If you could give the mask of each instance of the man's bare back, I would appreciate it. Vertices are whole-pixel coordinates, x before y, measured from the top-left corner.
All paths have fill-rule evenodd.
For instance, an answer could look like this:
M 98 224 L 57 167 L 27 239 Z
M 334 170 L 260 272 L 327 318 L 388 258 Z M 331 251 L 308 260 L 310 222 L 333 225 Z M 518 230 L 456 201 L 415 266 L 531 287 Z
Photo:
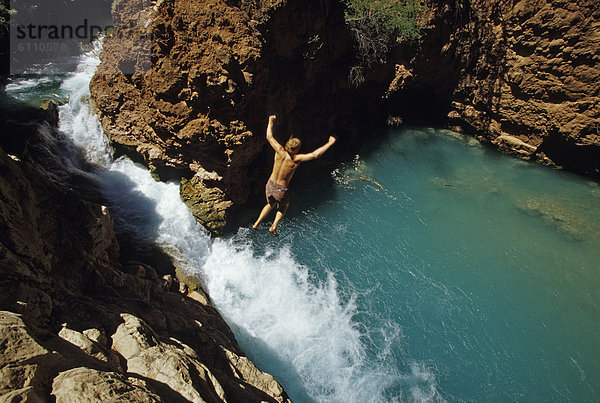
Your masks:
M 276 119 L 276 115 L 270 115 L 266 136 L 269 143 L 275 151 L 273 169 L 266 187 L 266 191 L 267 203 L 261 212 L 257 220 L 253 226 L 254 229 L 258 229 L 259 224 L 263 220 L 273 207 L 277 207 L 277 211 L 275 219 L 272 225 L 269 229 L 274 235 L 278 235 L 276 229 L 287 209 L 289 203 L 288 186 L 300 162 L 312 160 L 318 158 L 334 144 L 336 139 L 331 136 L 326 144 L 307 154 L 298 154 L 300 147 L 300 141 L 295 138 L 290 138 L 286 144 L 286 147 L 281 146 L 275 139 L 273 135 L 273 124 Z
M 300 163 L 295 162 L 291 156 L 287 152 L 283 154 L 275 153 L 274 162 L 272 173 L 270 177 L 270 180 L 280 185 L 288 186 L 295 172 Z

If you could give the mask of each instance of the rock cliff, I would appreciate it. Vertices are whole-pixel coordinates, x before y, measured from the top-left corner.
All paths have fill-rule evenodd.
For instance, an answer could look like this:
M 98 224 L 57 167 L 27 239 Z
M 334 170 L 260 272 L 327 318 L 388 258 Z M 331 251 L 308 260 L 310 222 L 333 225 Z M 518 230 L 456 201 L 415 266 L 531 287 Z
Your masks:
M 417 43 L 399 43 L 386 62 L 373 68 L 360 90 L 348 84 L 348 73 L 355 60 L 352 37 L 345 25 L 340 0 L 275 0 L 260 2 L 241 0 L 158 0 L 154 4 L 137 0 L 117 0 L 113 8 L 113 16 L 122 29 L 106 40 L 101 64 L 90 86 L 96 111 L 108 136 L 127 153 L 144 161 L 160 178 L 181 177 L 181 195 L 199 221 L 217 235 L 234 222 L 235 208 L 243 205 L 253 193 L 260 194 L 270 162 L 263 134 L 268 114 L 277 113 L 282 124 L 276 131 L 282 142 L 292 133 L 300 136 L 308 148 L 322 144 L 330 133 L 344 137 L 335 148 L 356 149 L 361 122 L 370 121 L 371 127 L 399 121 L 446 125 L 451 124 L 504 151 L 563 167 L 584 174 L 600 178 L 600 12 L 594 0 L 585 0 L 575 3 L 565 0 L 428 0 L 424 16 L 423 39 Z
M 120 251 L 109 213 L 105 207 L 82 199 L 73 190 L 56 184 L 40 173 L 34 165 L 10 156 L 0 149 L 0 401 L 48 401 L 54 398 L 59 402 L 113 400 L 140 402 L 157 401 L 288 401 L 286 394 L 272 376 L 260 371 L 244 356 L 228 326 L 200 292 L 187 292 L 186 288 L 170 275 L 159 276 L 151 266 L 135 261 L 119 262 Z
M 180 193 L 199 221 L 215 234 L 222 233 L 235 207 L 244 204 L 253 190 L 262 188 L 267 175 L 263 169 L 268 158 L 261 159 L 268 114 L 278 114 L 280 141 L 285 141 L 291 133 L 300 136 L 306 148 L 324 144 L 331 133 L 348 132 L 357 110 L 363 108 L 352 95 L 356 93 L 347 83 L 348 68 L 352 55 L 352 41 L 343 21 L 343 11 L 339 2 L 327 0 L 275 0 L 263 2 L 212 0 L 200 2 L 190 0 L 160 1 L 146 7 L 135 0 L 118 0 L 114 7 L 114 18 L 123 28 L 123 33 L 106 38 L 101 63 L 90 85 L 95 109 L 109 138 L 133 157 L 141 157 L 160 178 L 183 177 Z M 136 29 L 151 37 L 146 53 L 131 51 L 141 47 L 136 35 L 125 33 Z
M 409 120 L 415 117 L 427 120 L 436 117 L 443 121 L 446 115 L 452 123 L 474 134 L 481 140 L 495 145 L 503 150 L 551 163 L 600 179 L 600 12 L 597 1 L 589 0 L 574 2 L 563 0 L 481 0 L 444 2 L 432 0 L 426 20 L 428 27 L 419 46 L 399 46 L 392 58 L 396 64 L 397 74 L 388 91 L 390 113 L 400 115 Z

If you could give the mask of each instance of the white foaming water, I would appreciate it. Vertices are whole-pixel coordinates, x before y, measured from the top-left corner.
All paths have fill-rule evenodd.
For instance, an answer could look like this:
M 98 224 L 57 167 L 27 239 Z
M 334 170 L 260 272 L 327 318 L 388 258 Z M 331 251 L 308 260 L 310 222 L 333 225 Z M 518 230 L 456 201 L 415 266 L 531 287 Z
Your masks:
M 224 314 L 237 327 L 245 345 L 250 345 L 254 356 L 261 361 L 269 360 L 269 355 L 276 354 L 280 361 L 276 372 L 295 371 L 303 382 L 285 385 L 292 395 L 306 398 L 306 394 L 319 401 L 365 401 L 374 395 L 358 387 L 366 359 L 365 348 L 361 340 L 361 333 L 353 318 L 356 308 L 353 300 L 343 304 L 338 294 L 336 279 L 331 275 L 322 283 L 312 279 L 309 269 L 300 265 L 295 261 L 288 248 L 284 247 L 276 251 L 269 251 L 263 256 L 254 256 L 250 243 L 244 243 L 242 235 L 230 240 L 217 240 L 213 243 L 211 252 L 203 269 L 207 274 L 207 286 L 213 299 L 219 307 L 223 307 Z M 383 372 L 377 375 L 387 378 L 391 376 Z
M 141 240 L 154 241 L 168 251 L 184 270 L 192 271 L 193 268 L 201 267 L 210 249 L 210 237 L 205 229 L 196 221 L 179 196 L 179 184 L 172 182 L 168 183 L 156 182 L 146 168 L 126 158 L 120 158 L 112 163 L 109 170 L 99 173 L 101 180 L 103 193 L 110 200 L 112 209 L 122 225 L 127 225 L 126 231 L 137 235 Z
M 330 274 L 323 282 L 311 275 L 311 270 L 296 261 L 287 247 L 268 251 L 261 256 L 254 253 L 245 229 L 232 238 L 211 240 L 208 234 L 195 220 L 179 196 L 178 183 L 157 183 L 146 169 L 123 157 L 113 161 L 112 150 L 89 103 L 89 82 L 99 62 L 101 43 L 97 41 L 93 50 L 83 55 L 77 71 L 65 80 L 62 88 L 69 93 L 69 103 L 60 108 L 60 130 L 85 153 L 85 158 L 99 168 L 94 171 L 105 195 L 111 201 L 111 211 L 117 222 L 142 238 L 155 241 L 172 255 L 182 267 L 202 278 L 215 304 L 233 329 L 241 345 L 262 368 L 274 374 L 295 401 L 321 401 L 354 402 L 404 400 L 425 401 L 440 400 L 432 374 L 425 367 L 414 365 L 409 375 L 399 373 L 394 363 L 386 364 L 383 352 L 381 361 L 369 359 L 365 339 L 369 335 L 354 318 L 357 312 L 354 298 L 343 302 L 335 276 Z M 392 336 L 387 343 L 397 342 L 397 336 Z
M 268 251 L 263 256 L 256 256 L 246 236 L 247 229 L 241 229 L 236 237 L 228 240 L 217 239 L 213 242 L 211 252 L 201 270 L 205 275 L 210 295 L 233 327 L 237 337 L 256 362 L 269 362 L 269 370 L 284 381 L 286 389 L 295 401 L 358 402 L 401 401 L 443 401 L 438 392 L 433 374 L 422 364 L 411 365 L 411 374 L 401 374 L 384 351 L 392 344 L 398 342 L 400 332 L 395 323 L 385 339 L 386 344 L 376 360 L 368 356 L 366 341 L 370 331 L 364 329 L 354 318 L 358 311 L 354 297 L 345 303 L 340 296 L 338 282 L 330 271 L 325 281 L 317 280 L 309 268 L 297 263 L 287 246 Z
M 89 84 L 100 61 L 99 54 L 102 49 L 102 43 L 100 38 L 93 43 L 93 49 L 82 56 L 75 72 L 69 75 L 61 85 L 61 89 L 67 93 L 69 98 L 68 102 L 59 108 L 60 117 L 59 130 L 67 135 L 74 145 L 82 152 L 88 162 L 107 168 L 113 159 L 113 153 L 108 140 L 103 134 L 99 121 L 91 109 Z
M 41 76 L 39 77 L 24 79 L 9 80 L 5 87 L 5 91 L 11 96 L 16 99 L 21 100 L 25 99 L 29 94 L 30 92 L 34 90 L 41 85 L 48 84 L 53 82 L 53 78 L 49 76 Z

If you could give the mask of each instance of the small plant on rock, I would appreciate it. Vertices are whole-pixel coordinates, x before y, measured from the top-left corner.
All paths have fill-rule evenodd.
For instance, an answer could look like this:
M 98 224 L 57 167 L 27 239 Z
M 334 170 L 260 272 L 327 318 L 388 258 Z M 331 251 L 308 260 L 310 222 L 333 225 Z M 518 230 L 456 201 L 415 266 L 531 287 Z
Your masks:
M 376 63 L 384 62 L 393 43 L 399 41 L 418 40 L 421 35 L 421 26 L 418 18 L 423 8 L 420 0 L 344 0 L 346 8 L 345 17 L 346 22 L 353 33 L 356 41 L 358 62 L 350 71 L 350 81 L 357 86 L 364 82 L 364 71 Z

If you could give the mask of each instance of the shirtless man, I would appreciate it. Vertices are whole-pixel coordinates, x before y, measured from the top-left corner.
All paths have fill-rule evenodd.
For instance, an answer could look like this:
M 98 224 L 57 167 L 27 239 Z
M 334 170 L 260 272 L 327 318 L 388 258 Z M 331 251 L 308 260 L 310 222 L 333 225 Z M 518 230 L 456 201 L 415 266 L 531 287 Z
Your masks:
M 276 215 L 272 225 L 268 230 L 276 236 L 279 236 L 276 230 L 278 225 L 285 213 L 289 204 L 288 186 L 296 169 L 300 162 L 309 161 L 318 158 L 330 148 L 337 141 L 332 135 L 326 144 L 307 154 L 298 154 L 301 144 L 298 138 L 291 137 L 283 148 L 273 137 L 273 126 L 276 116 L 271 114 L 267 127 L 266 136 L 269 143 L 275 151 L 274 163 L 272 172 L 266 186 L 266 193 L 267 203 L 262 210 L 257 220 L 254 224 L 252 228 L 258 230 L 259 225 L 264 218 L 268 215 L 272 208 L 277 207 Z

